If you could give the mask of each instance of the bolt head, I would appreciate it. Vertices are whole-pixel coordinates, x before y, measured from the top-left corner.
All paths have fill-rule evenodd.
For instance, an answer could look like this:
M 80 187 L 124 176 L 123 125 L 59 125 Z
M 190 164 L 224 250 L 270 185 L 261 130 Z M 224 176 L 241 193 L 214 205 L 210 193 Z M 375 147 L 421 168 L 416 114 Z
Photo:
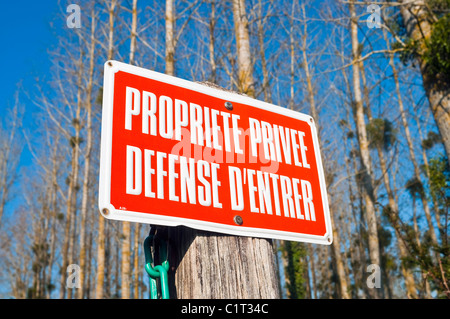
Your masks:
M 225 102 L 224 104 L 226 109 L 231 111 L 232 109 L 233 111 L 233 106 L 231 102 Z
M 241 225 L 243 224 L 243 220 L 241 216 L 237 215 L 234 217 L 234 221 L 237 225 Z

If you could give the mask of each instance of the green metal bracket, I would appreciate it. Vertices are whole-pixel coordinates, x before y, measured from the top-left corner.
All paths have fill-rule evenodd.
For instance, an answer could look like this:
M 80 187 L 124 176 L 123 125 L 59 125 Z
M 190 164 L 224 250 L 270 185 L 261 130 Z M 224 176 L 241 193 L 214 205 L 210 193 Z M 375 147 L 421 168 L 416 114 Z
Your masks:
M 154 247 L 155 249 L 159 249 L 160 259 L 164 261 L 159 265 L 154 265 L 154 260 L 152 254 L 152 248 L 154 245 L 155 240 L 155 236 L 154 231 L 151 231 L 148 237 L 144 241 L 145 269 L 150 278 L 150 299 L 158 299 L 157 278 L 159 280 L 161 287 L 161 299 L 169 299 L 170 297 L 169 293 L 168 278 L 169 263 L 168 260 L 168 249 L 167 241 L 162 239 L 158 240 L 159 244 L 158 247 Z

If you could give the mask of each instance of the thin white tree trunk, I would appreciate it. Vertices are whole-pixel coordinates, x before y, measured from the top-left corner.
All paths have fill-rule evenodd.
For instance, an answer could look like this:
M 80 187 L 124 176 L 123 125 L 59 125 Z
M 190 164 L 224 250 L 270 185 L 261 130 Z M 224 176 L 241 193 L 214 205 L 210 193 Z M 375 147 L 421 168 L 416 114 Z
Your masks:
M 362 174 L 363 190 L 363 194 L 365 202 L 366 220 L 368 228 L 367 230 L 368 234 L 369 255 L 371 263 L 380 266 L 381 264 L 377 225 L 377 220 L 375 206 L 375 196 L 373 187 L 371 162 L 369 146 L 364 115 L 364 111 L 361 88 L 360 81 L 360 71 L 359 64 L 354 61 L 358 60 L 360 55 L 358 37 L 358 24 L 354 4 L 350 2 L 349 6 L 351 19 L 351 30 L 350 28 L 352 47 L 353 63 L 352 67 L 354 100 L 355 106 L 355 120 L 357 128 L 357 133 L 360 150 L 361 164 L 360 174 Z M 377 297 L 377 292 L 375 292 L 374 297 Z
M 174 59 L 175 49 L 175 32 L 174 34 L 175 23 L 174 0 L 166 0 L 165 26 L 165 37 L 166 41 L 165 46 L 165 66 L 166 68 L 165 73 L 169 75 L 174 75 L 175 73 Z
M 88 206 L 87 208 L 89 193 L 89 181 L 92 146 L 92 95 L 95 58 L 95 54 L 96 40 L 95 36 L 96 20 L 94 8 L 92 9 L 91 22 L 91 41 L 89 51 L 89 59 L 88 82 L 86 90 L 86 99 L 85 103 L 86 117 L 86 145 L 84 157 L 84 170 L 82 191 L 81 214 L 80 245 L 80 253 L 79 257 L 81 270 L 80 275 L 81 288 L 77 290 L 78 298 L 83 299 L 86 291 L 85 287 L 86 267 L 86 222 Z
M 75 136 L 71 137 L 72 152 L 71 165 L 71 173 L 69 177 L 69 183 L 66 207 L 67 207 L 66 216 L 66 222 L 64 234 L 62 254 L 63 260 L 61 269 L 60 290 L 60 299 L 65 298 L 66 290 L 67 267 L 72 260 L 72 255 L 74 251 L 73 237 L 76 214 L 76 197 L 77 193 L 76 188 L 78 182 L 79 164 L 79 156 L 80 150 L 79 146 L 81 125 L 80 120 L 81 107 L 82 101 L 81 97 L 82 89 L 81 85 L 82 75 L 82 54 L 80 51 L 80 58 L 77 64 L 78 68 L 77 95 L 76 99 L 77 103 L 77 107 L 75 117 L 73 123 L 75 132 Z M 72 293 L 71 288 L 68 291 L 68 297 L 70 300 Z
M 100 214 L 97 215 L 99 216 L 97 247 L 97 269 L 96 286 L 95 299 L 103 299 L 104 295 L 104 289 L 105 267 L 105 221 L 104 217 Z M 115 16 L 116 0 L 111 0 L 109 8 L 109 28 L 108 47 L 107 60 L 111 60 L 113 56 L 114 44 L 114 24 Z
M 209 51 L 209 59 L 210 63 L 211 71 L 210 81 L 215 84 L 217 80 L 217 66 L 215 58 L 215 32 L 216 18 L 215 13 L 216 15 L 215 4 L 216 6 L 215 0 L 211 0 L 211 11 L 209 23 L 209 43 L 208 47 Z
M 250 44 L 248 26 L 248 20 L 245 9 L 245 0 L 233 0 L 233 13 L 235 28 L 238 68 L 238 90 L 241 92 L 246 94 L 251 97 L 254 97 L 253 64 L 252 66 L 251 57 Z

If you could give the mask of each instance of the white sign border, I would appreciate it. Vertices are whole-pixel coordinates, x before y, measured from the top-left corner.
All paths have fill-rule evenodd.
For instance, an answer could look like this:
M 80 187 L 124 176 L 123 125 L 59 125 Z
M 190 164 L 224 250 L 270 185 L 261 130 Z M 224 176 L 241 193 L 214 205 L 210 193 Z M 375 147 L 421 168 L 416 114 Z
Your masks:
M 196 229 L 239 236 L 258 237 L 330 245 L 333 240 L 327 192 L 319 146 L 316 127 L 311 116 L 285 108 L 251 98 L 246 96 L 228 92 L 171 76 L 112 60 L 106 62 L 104 66 L 104 77 L 101 141 L 99 191 L 99 206 L 100 212 L 105 218 L 124 221 L 167 226 L 178 226 L 182 225 Z M 311 235 L 284 231 L 229 225 L 197 220 L 117 209 L 110 203 L 111 175 L 112 133 L 114 88 L 114 76 L 118 71 L 122 71 L 202 93 L 232 102 L 244 104 L 304 121 L 310 125 L 311 129 L 319 177 L 324 213 L 326 232 L 323 236 Z

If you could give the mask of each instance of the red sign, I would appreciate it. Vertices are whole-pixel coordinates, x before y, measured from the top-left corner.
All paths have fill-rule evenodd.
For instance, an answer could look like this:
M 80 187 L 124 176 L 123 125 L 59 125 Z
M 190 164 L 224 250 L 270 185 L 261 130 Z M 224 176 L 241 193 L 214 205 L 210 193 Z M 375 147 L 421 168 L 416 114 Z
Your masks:
M 271 238 L 326 244 L 332 243 L 332 234 L 325 183 L 315 125 L 310 116 L 244 96 L 114 61 L 105 63 L 102 125 L 99 209 L 106 218 L 168 226 L 184 225 L 193 228 L 236 235 Z

